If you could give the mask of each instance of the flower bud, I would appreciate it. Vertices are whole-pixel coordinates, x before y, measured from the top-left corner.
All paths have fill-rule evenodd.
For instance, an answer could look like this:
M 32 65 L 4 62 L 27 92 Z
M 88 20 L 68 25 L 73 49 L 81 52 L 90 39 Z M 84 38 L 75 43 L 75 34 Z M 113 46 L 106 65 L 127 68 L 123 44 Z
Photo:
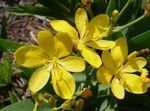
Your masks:
M 118 10 L 114 10 L 112 14 L 112 17 L 117 17 L 119 15 L 119 11 Z
M 88 88 L 84 88 L 82 93 L 81 97 L 85 98 L 85 99 L 93 95 L 92 94 L 92 93 L 90 89 Z
M 51 96 L 48 101 L 48 102 L 50 105 L 54 105 L 55 101 L 55 98 L 52 96 Z
M 81 0 L 81 4 L 82 2 L 81 7 L 82 7 L 86 9 L 89 9 L 91 6 L 92 0 Z
M 146 16 L 150 16 L 150 0 L 147 0 L 147 2 L 145 10 L 145 14 Z
M 84 105 L 84 100 L 80 98 L 76 101 L 75 107 L 75 111 L 81 111 Z

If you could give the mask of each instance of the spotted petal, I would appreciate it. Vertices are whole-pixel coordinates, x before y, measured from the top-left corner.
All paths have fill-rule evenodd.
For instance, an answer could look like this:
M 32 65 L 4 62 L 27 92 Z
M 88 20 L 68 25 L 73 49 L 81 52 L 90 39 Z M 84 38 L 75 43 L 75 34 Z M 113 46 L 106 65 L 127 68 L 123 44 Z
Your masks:
M 101 15 L 98 15 L 92 19 L 89 23 L 88 31 L 89 29 L 89 31 L 93 31 L 93 38 L 98 38 L 107 36 L 108 34 L 109 19 L 108 15 L 104 14 L 99 14 Z
M 146 84 L 143 83 L 141 77 L 137 75 L 133 74 L 124 74 L 123 77 L 125 80 L 125 85 L 124 86 L 127 91 L 135 94 L 142 94 L 146 92 L 147 92 L 147 88 Z
M 54 52 L 54 38 L 51 32 L 47 30 L 43 30 L 39 32 L 37 36 L 38 38 L 38 45 L 47 53 L 52 55 Z
M 56 31 L 60 31 L 63 32 L 68 33 L 71 38 L 75 40 L 76 40 L 80 39 L 78 38 L 78 34 L 75 28 L 73 27 L 67 22 L 63 20 L 52 20 L 51 22 L 50 20 L 50 24 Z
M 45 86 L 48 81 L 50 77 L 50 71 L 49 71 L 47 66 L 43 66 L 45 67 L 42 67 L 36 70 L 32 75 L 29 81 L 29 89 L 30 89 L 32 93 L 36 93 L 37 92 Z
M 125 95 L 125 91 L 123 86 L 120 82 L 115 76 L 113 80 L 112 79 L 111 88 L 112 92 L 116 98 L 121 99 L 123 99 Z
M 138 57 L 131 59 L 126 63 L 122 69 L 122 72 L 130 72 L 130 73 L 138 71 L 141 72 L 142 68 L 146 65 L 146 61 L 145 58 L 141 57 Z
M 30 45 L 26 46 L 23 46 L 17 49 L 15 53 L 14 52 L 14 57 L 17 63 L 22 66 L 26 67 L 31 68 L 37 67 L 43 65 L 48 59 L 48 55 L 45 53 L 44 53 L 42 49 L 34 45 Z
M 84 45 L 80 51 L 85 60 L 91 65 L 95 68 L 101 67 L 100 66 L 102 63 L 100 56 L 92 49 L 89 48 L 85 46 Z
M 112 48 L 117 44 L 113 41 L 103 40 L 94 40 L 92 41 L 86 43 L 86 44 L 91 47 L 96 49 L 103 50 L 107 50 Z
M 84 60 L 80 57 L 72 56 L 67 56 L 69 57 L 64 58 L 59 61 L 59 65 L 60 63 L 63 67 L 64 68 L 68 71 L 75 72 L 80 72 L 84 70 L 85 68 L 85 64 Z
M 117 43 L 115 47 L 111 49 L 111 54 L 116 63 L 118 67 L 122 65 L 125 61 L 127 57 L 128 53 L 128 49 L 126 41 L 124 38 L 118 38 L 120 39 L 116 40 L 116 44 Z
M 104 66 L 103 66 L 99 68 L 96 73 L 97 79 L 99 82 L 99 83 L 104 84 L 109 84 L 110 83 L 113 76 L 113 71 L 112 71 L 108 68 Z
M 58 55 L 58 58 L 64 57 L 68 55 L 72 52 L 73 44 L 72 40 L 68 34 L 66 33 L 61 32 L 57 32 L 57 34 L 56 34 L 54 39 L 55 51 L 57 57 Z
M 88 25 L 88 18 L 86 12 L 83 8 L 78 8 L 75 14 L 75 23 L 80 35 L 80 38 L 84 38 L 83 37 L 87 29 Z
M 58 95 L 64 99 L 71 99 L 75 91 L 75 81 L 72 75 L 67 71 L 60 66 L 59 65 L 57 69 L 61 74 L 61 78 L 58 80 L 56 80 L 52 81 L 52 83 L 54 90 L 56 93 Z
M 109 68 L 113 70 L 115 70 L 116 69 L 114 60 L 113 59 L 111 55 L 108 50 L 106 50 L 102 52 L 102 60 L 104 65 Z

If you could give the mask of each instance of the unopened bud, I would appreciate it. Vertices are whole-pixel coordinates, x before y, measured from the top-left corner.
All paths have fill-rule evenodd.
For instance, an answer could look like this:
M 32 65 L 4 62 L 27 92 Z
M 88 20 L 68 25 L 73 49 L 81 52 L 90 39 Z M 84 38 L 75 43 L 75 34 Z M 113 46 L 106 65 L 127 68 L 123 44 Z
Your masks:
M 145 14 L 146 16 L 150 16 L 150 0 L 147 0 L 147 3 L 145 9 Z
M 84 88 L 82 93 L 81 97 L 85 98 L 85 99 L 93 95 L 92 94 L 92 93 L 90 89 L 88 88 Z
M 82 5 L 80 6 L 86 9 L 89 9 L 91 6 L 92 0 L 81 0 Z
M 51 96 L 48 101 L 48 102 L 50 105 L 54 105 L 55 101 L 55 98 L 52 96 Z
M 76 101 L 75 107 L 75 111 L 81 111 L 84 105 L 84 100 L 80 98 Z
M 118 10 L 114 10 L 112 14 L 112 17 L 117 17 L 119 15 L 119 11 Z
M 58 111 L 60 109 L 56 107 L 55 108 L 54 106 L 53 111 Z

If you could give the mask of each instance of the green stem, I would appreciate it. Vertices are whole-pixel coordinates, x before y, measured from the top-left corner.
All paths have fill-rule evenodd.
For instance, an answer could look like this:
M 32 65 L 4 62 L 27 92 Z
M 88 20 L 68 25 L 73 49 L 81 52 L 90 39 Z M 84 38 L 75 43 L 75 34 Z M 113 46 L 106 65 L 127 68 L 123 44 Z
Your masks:
M 118 16 L 119 17 L 117 17 L 115 22 L 117 23 L 117 22 L 124 13 L 129 6 L 132 2 L 134 0 L 128 0 L 124 7 L 123 8 L 120 12 Z
M 91 19 L 95 16 L 94 15 L 90 7 L 87 11 L 87 12 L 89 15 Z
M 147 16 L 145 14 L 135 20 L 127 24 L 122 26 L 114 27 L 114 29 L 112 31 L 113 33 L 118 32 L 128 27 L 133 25 L 142 20 Z

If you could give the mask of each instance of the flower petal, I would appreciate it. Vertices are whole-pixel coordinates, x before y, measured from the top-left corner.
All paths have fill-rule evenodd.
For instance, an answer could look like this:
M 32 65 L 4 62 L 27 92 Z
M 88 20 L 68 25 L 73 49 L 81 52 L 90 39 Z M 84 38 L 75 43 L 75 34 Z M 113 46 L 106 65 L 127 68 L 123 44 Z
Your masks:
M 130 72 L 130 73 L 138 71 L 139 72 L 141 72 L 142 68 L 146 65 L 146 61 L 145 58 L 141 57 L 137 57 L 132 59 L 131 59 L 123 66 L 122 71 L 123 72 Z
M 60 72 L 62 76 L 61 77 L 59 80 L 56 80 L 52 81 L 52 83 L 54 90 L 56 93 L 58 95 L 64 99 L 71 99 L 75 91 L 75 81 L 72 75 L 67 71 L 60 66 L 59 65 L 57 69 L 58 71 L 59 72 Z
M 59 65 L 60 63 L 64 69 L 65 68 L 67 71 L 76 72 L 80 72 L 84 70 L 85 68 L 85 64 L 84 60 L 80 57 L 73 56 L 69 56 L 65 58 L 64 58 L 59 61 Z
M 99 68 L 96 73 L 97 79 L 99 83 L 104 84 L 109 84 L 113 76 L 113 72 L 108 68 L 104 66 L 103 66 Z
M 112 92 L 116 98 L 121 99 L 123 99 L 125 95 L 125 91 L 123 86 L 120 82 L 116 77 L 114 77 L 111 84 L 111 88 Z
M 89 31 L 93 31 L 93 38 L 98 38 L 107 36 L 108 34 L 109 19 L 108 15 L 104 14 L 99 14 L 101 15 L 98 15 L 92 19 L 89 23 L 88 31 L 89 29 Z
M 50 71 L 49 71 L 47 66 L 43 67 L 41 67 L 36 70 L 32 75 L 29 81 L 29 89 L 30 89 L 32 93 L 36 93 L 37 92 L 45 86 L 48 81 L 50 77 Z
M 136 56 L 140 53 L 137 51 L 135 51 L 133 52 L 127 56 L 127 60 L 133 59 L 137 57 Z
M 37 67 L 43 65 L 48 59 L 48 55 L 45 54 L 47 53 L 44 53 L 42 49 L 34 45 L 29 45 L 27 46 L 23 46 L 17 49 L 15 53 L 14 52 L 14 57 L 17 63 L 22 66 L 26 67 L 31 68 Z
M 103 40 L 94 40 L 92 41 L 86 43 L 86 44 L 91 47 L 96 49 L 103 50 L 107 50 L 112 48 L 117 44 L 113 41 Z
M 116 69 L 114 60 L 113 59 L 111 55 L 108 50 L 106 50 L 102 52 L 102 60 L 104 65 L 109 68 L 113 70 L 115 70 Z
M 75 23 L 80 35 L 80 39 L 81 37 L 82 39 L 85 34 L 86 30 L 88 26 L 88 19 L 86 11 L 82 8 L 78 8 L 75 14 Z
M 72 52 L 73 44 L 72 40 L 68 34 L 66 33 L 61 32 L 57 32 L 54 39 L 55 51 L 57 57 L 58 55 L 58 58 L 64 57 L 68 55 Z
M 78 37 L 78 33 L 74 27 L 73 27 L 67 22 L 63 20 L 52 20 L 50 23 L 50 24 L 56 31 L 60 31 L 63 32 L 68 33 L 71 38 L 75 40 L 76 40 L 80 39 Z
M 116 40 L 116 44 L 117 42 L 116 46 L 111 49 L 111 54 L 116 63 L 116 64 L 118 67 L 122 65 L 125 61 L 128 54 L 128 49 L 126 41 L 124 38 L 120 38 Z
M 101 66 L 102 62 L 100 57 L 94 50 L 89 48 L 85 46 L 83 47 L 82 47 L 81 51 L 80 49 L 81 54 L 87 62 L 95 68 L 97 68 Z
M 53 54 L 54 50 L 54 38 L 51 32 L 47 30 L 43 30 L 39 32 L 37 36 L 38 38 L 38 44 L 45 52 L 49 54 Z
M 141 77 L 137 75 L 133 74 L 125 74 L 124 73 L 123 78 L 125 81 L 125 82 L 124 86 L 127 91 L 135 94 L 141 94 L 147 92 L 147 88 L 146 84 L 143 83 Z
M 142 81 L 142 82 L 146 83 L 150 83 L 150 78 L 148 78 L 149 73 L 147 69 L 142 69 L 140 77 L 141 77 Z

